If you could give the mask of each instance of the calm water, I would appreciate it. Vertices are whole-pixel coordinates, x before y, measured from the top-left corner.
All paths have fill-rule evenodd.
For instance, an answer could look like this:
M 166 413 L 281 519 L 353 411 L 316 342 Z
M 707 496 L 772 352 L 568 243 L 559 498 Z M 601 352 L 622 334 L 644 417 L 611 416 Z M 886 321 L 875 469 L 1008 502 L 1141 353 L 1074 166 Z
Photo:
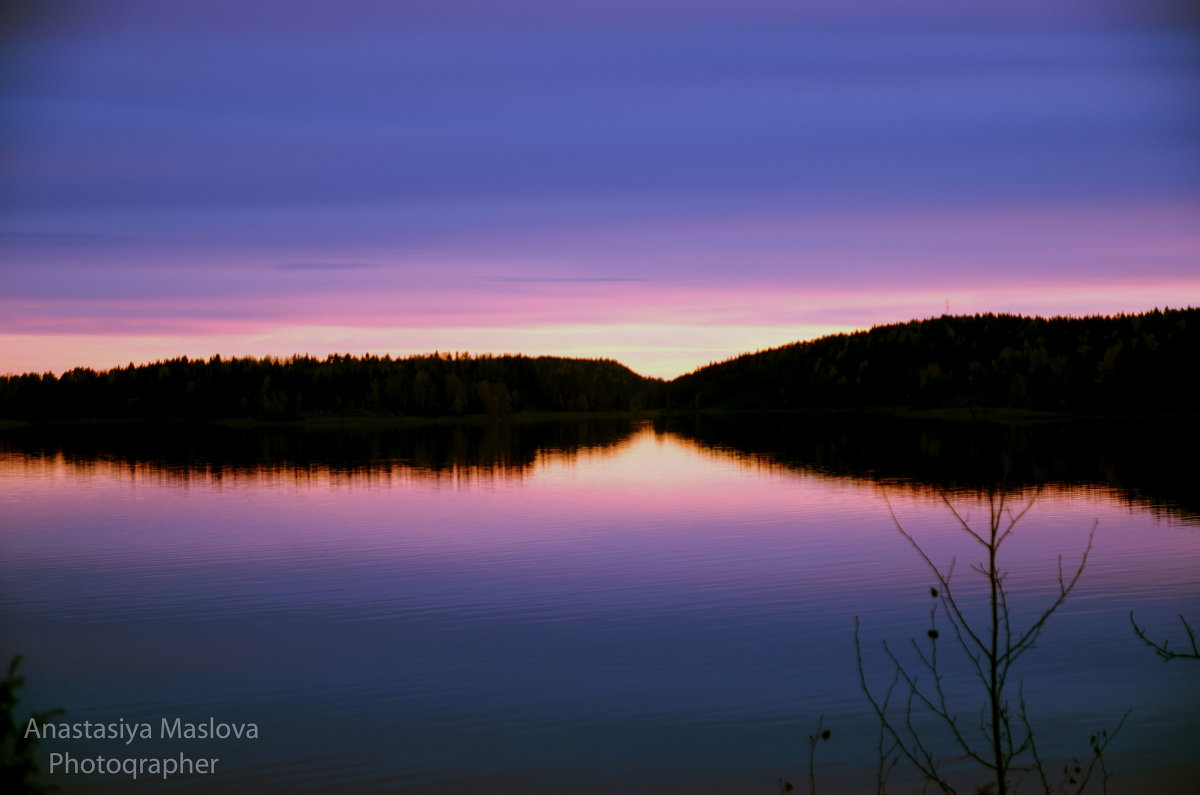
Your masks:
M 1010 506 L 1034 504 L 1001 549 L 1010 606 L 1021 623 L 1055 597 L 1058 556 L 1071 571 L 1096 530 L 1083 578 L 1018 668 L 1042 755 L 1055 760 L 1088 755 L 1088 735 L 1130 717 L 1106 753 L 1114 792 L 1133 791 L 1153 777 L 1194 782 L 1200 761 L 1200 661 L 1161 661 L 1132 634 L 1129 612 L 1157 638 L 1183 642 L 1179 612 L 1200 626 L 1200 533 L 1189 472 L 1163 476 L 1130 441 L 1090 451 L 1096 433 L 1065 441 L 1052 429 L 972 433 L 909 424 L 857 430 L 608 424 L 436 429 L 389 433 L 260 434 L 167 429 L 136 440 L 120 429 L 7 438 L 0 449 L 0 637 L 5 655 L 25 654 L 22 709 L 63 706 L 66 722 L 151 722 L 151 739 L 51 739 L 38 748 L 43 771 L 52 752 L 119 757 L 220 757 L 216 773 L 137 782 L 139 790 L 495 792 L 776 792 L 781 775 L 807 786 L 808 737 L 821 715 L 834 736 L 818 748 L 817 781 L 828 791 L 874 791 L 876 725 L 859 685 L 853 631 L 859 616 L 867 678 L 882 691 L 889 677 L 882 642 L 901 652 L 929 628 L 932 576 L 894 524 L 888 508 L 939 565 L 957 559 L 954 580 L 968 609 L 984 619 L 983 581 L 968 569 L 981 555 L 940 499 L 942 492 L 973 526 L 986 525 L 988 486 L 1003 476 Z M 208 722 L 257 724 L 258 740 L 159 739 L 161 718 Z M 985 699 L 946 637 L 942 650 L 948 692 L 971 727 Z M 131 789 L 126 775 L 53 777 L 65 792 Z M 953 757 L 929 727 L 930 743 Z

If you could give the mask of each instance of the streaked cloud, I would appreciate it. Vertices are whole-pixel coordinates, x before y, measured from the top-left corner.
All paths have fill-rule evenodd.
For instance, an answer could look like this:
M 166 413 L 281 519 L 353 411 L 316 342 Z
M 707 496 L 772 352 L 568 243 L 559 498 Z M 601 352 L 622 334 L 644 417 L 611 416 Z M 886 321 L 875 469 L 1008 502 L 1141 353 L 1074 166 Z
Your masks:
M 493 281 L 500 282 L 529 283 L 544 283 L 548 284 L 563 283 L 615 283 L 652 281 L 648 279 L 621 277 L 533 277 L 499 276 L 493 278 Z
M 0 231 L 0 254 L 7 250 L 29 248 L 57 248 L 127 246 L 138 241 L 136 237 L 106 233 L 82 232 L 5 231 Z
M 385 267 L 381 264 L 369 263 L 348 263 L 332 262 L 330 263 L 284 263 L 273 266 L 278 270 L 291 271 L 339 271 L 373 269 Z

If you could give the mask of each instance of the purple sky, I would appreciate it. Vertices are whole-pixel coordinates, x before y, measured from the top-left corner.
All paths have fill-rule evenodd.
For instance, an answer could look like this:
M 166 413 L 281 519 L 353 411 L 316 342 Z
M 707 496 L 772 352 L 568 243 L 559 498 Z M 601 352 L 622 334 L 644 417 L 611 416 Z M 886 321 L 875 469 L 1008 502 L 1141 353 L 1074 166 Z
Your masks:
M 1084 0 L 1038 3 L 675 1 L 390 3 L 113 0 L 104 4 L 49 2 L 6 13 L 0 54 L 0 372 L 110 366 L 171 356 L 427 352 L 435 349 L 612 357 L 648 374 L 672 376 L 738 353 L 838 331 L 950 312 L 1103 313 L 1200 304 L 1200 28 L 1184 3 Z

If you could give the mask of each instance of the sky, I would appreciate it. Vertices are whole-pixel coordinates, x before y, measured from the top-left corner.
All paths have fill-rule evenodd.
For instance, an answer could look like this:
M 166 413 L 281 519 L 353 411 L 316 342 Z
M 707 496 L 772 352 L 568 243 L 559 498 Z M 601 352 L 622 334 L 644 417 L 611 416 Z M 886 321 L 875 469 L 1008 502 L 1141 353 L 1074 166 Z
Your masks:
M 946 313 L 1103 314 L 1200 305 L 1200 21 L 1188 3 L 1139 0 L 888 1 L 676 0 L 445 0 L 422 2 L 263 0 L 30 2 L 5 3 L 0 22 L 0 373 L 110 367 L 186 355 L 419 354 L 436 350 L 613 358 L 646 375 L 672 377 L 741 353 L 834 333 Z

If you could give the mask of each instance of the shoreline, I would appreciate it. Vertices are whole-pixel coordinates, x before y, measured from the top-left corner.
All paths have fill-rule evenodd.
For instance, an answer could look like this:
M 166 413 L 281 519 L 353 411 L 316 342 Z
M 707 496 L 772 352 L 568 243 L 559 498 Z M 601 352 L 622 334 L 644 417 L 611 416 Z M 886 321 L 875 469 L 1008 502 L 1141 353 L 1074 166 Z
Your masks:
M 0 418 L 0 432 L 34 427 L 111 426 L 215 426 L 241 430 L 292 428 L 308 430 L 363 430 L 442 426 L 446 427 L 538 424 L 559 422 L 606 421 L 641 421 L 668 418 L 778 419 L 819 418 L 878 417 L 959 424 L 1019 425 L 1109 421 L 1200 422 L 1200 413 L 1071 413 L 997 407 L 968 408 L 964 407 L 881 407 L 807 407 L 792 409 L 648 409 L 625 411 L 518 412 L 505 415 L 420 416 L 416 415 L 316 415 L 284 420 L 268 420 L 252 418 L 176 417 L 100 417 Z

